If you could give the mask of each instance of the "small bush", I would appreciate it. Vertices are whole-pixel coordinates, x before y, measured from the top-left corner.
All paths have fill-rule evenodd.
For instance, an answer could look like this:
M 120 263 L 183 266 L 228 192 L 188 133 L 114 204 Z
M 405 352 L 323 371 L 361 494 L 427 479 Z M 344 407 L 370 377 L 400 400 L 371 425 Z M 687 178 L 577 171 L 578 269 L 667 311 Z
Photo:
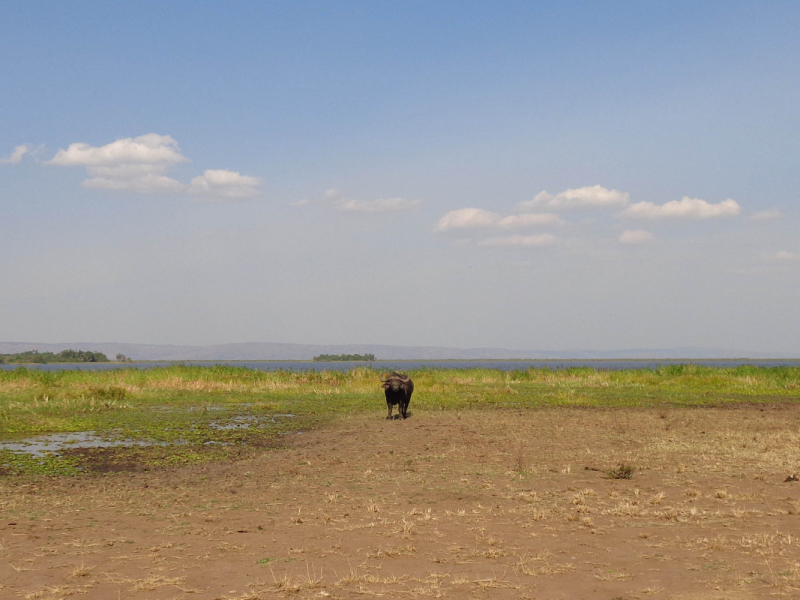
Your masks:
M 97 386 L 90 389 L 91 395 L 98 399 L 121 401 L 129 398 L 129 394 L 126 389 L 114 386 L 104 387 Z
M 630 465 L 622 463 L 616 469 L 612 469 L 606 472 L 607 477 L 613 479 L 632 479 L 634 468 Z

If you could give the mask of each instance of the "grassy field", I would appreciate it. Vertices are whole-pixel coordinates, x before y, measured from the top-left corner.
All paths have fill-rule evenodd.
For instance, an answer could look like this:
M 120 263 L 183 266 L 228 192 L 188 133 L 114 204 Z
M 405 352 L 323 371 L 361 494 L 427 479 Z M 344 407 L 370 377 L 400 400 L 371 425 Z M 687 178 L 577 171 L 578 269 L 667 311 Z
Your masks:
M 153 443 L 148 447 L 122 447 L 88 450 L 76 448 L 55 456 L 32 457 L 0 449 L 0 472 L 7 474 L 73 474 L 82 470 L 110 470 L 139 469 L 234 457 L 255 449 L 271 446 L 287 431 L 309 430 L 337 416 L 384 411 L 378 371 L 361 367 L 348 371 L 260 371 L 243 368 L 173 366 L 148 370 L 74 371 L 46 372 L 21 368 L 13 371 L 0 371 L 0 441 L 42 434 L 76 432 L 91 432 L 108 439 Z M 428 369 L 409 372 L 417 385 L 410 411 L 485 409 L 491 407 L 535 408 L 554 407 L 619 408 L 720 406 L 732 403 L 797 401 L 800 396 L 800 367 L 759 367 L 711 368 L 692 365 L 674 365 L 655 370 L 533 369 L 507 372 L 489 369 Z

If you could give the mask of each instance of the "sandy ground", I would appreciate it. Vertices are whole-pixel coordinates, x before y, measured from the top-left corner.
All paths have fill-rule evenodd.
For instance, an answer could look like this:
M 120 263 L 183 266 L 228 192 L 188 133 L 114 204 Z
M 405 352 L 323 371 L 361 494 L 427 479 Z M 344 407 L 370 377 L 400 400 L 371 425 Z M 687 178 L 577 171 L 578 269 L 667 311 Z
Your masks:
M 344 418 L 323 430 L 285 436 L 286 446 L 235 463 L 195 466 L 166 471 L 30 481 L 0 480 L 0 598 L 174 599 L 349 598 L 380 596 L 399 598 L 674 599 L 726 599 L 800 597 L 800 484 L 783 480 L 800 467 L 800 405 L 783 405 L 764 408 L 665 410 L 511 410 L 415 413 L 406 421 L 385 421 L 378 406 L 374 415 Z M 609 478 L 607 472 L 623 463 L 636 467 L 631 480 Z

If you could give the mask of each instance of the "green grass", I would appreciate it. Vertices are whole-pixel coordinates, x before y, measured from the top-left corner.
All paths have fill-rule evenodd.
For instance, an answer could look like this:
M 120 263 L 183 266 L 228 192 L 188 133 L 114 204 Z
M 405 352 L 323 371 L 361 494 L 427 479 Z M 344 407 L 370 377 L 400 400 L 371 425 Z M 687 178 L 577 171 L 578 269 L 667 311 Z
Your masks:
M 239 456 L 243 448 L 270 446 L 285 431 L 312 428 L 340 414 L 372 412 L 380 419 L 386 411 L 377 370 L 361 367 L 348 371 L 262 371 L 226 366 L 173 366 L 148 370 L 70 371 L 46 372 L 22 368 L 0 372 L 0 440 L 46 433 L 93 431 L 112 438 L 133 438 L 170 445 L 143 449 L 116 449 L 100 452 L 122 462 L 135 456 L 141 465 L 158 466 Z M 672 365 L 653 370 L 533 369 L 507 372 L 490 369 L 423 369 L 410 372 L 416 387 L 410 410 L 458 410 L 493 407 L 533 408 L 566 406 L 577 407 L 715 406 L 740 402 L 796 402 L 800 397 L 800 367 L 752 367 L 715 368 L 692 365 Z M 86 457 L 67 456 L 60 472 L 57 458 L 31 459 L 10 456 L 9 452 L 0 451 L 0 473 L 75 472 Z M 237 417 L 260 419 L 261 427 L 231 428 Z M 296 418 L 270 418 L 277 414 L 294 414 Z

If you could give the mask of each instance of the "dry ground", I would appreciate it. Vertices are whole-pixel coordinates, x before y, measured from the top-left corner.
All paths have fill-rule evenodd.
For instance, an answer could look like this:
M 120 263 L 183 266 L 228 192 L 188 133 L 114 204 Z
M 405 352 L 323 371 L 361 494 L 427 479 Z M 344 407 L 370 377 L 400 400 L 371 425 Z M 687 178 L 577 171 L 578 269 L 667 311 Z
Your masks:
M 788 474 L 800 470 L 800 405 L 729 409 L 609 410 L 568 409 L 418 412 L 406 421 L 385 421 L 380 414 L 343 418 L 323 430 L 286 436 L 286 446 L 243 461 L 147 473 L 36 480 L 0 480 L 0 598 L 172 599 L 349 598 L 380 596 L 397 598 L 678 599 L 734 599 L 800 596 L 800 483 L 784 482 Z M 624 462 L 636 468 L 631 480 L 613 480 L 604 473 Z

